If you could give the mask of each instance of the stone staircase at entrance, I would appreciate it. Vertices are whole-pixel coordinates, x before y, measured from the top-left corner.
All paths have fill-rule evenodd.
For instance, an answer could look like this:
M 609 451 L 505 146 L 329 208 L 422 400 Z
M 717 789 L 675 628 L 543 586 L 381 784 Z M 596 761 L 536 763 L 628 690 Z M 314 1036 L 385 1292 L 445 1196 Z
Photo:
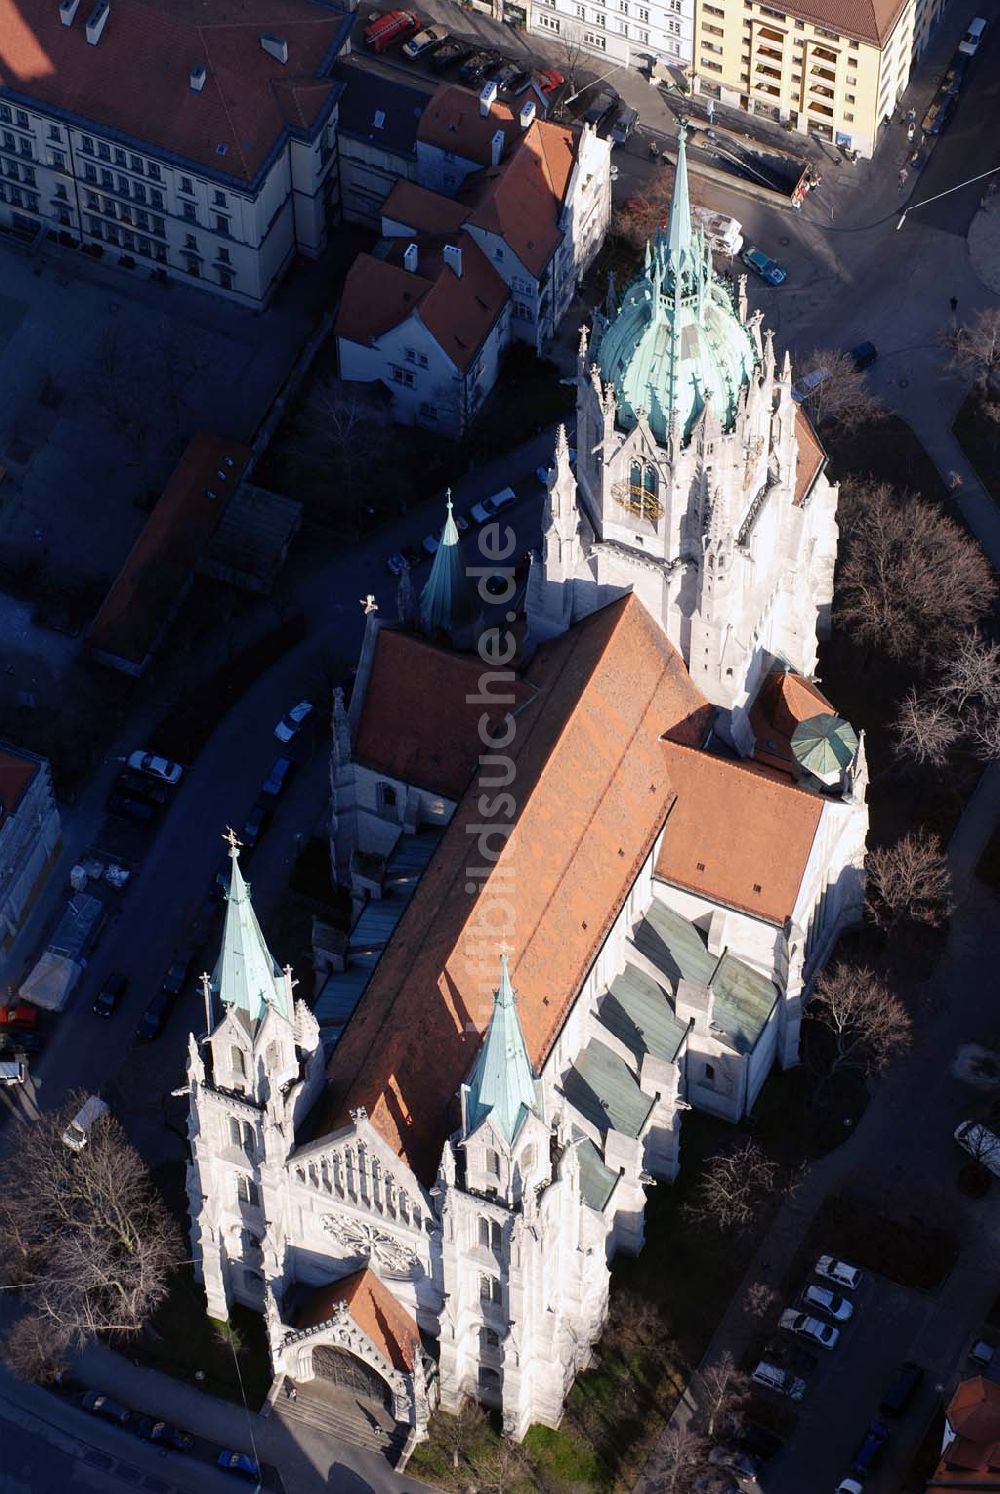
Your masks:
M 312 1396 L 301 1386 L 294 1402 L 283 1395 L 275 1404 L 273 1414 L 290 1423 L 305 1424 L 328 1434 L 331 1438 L 382 1453 L 393 1467 L 397 1464 L 409 1430 L 404 1424 L 394 1424 L 391 1432 L 375 1424 L 356 1403 L 346 1397 Z

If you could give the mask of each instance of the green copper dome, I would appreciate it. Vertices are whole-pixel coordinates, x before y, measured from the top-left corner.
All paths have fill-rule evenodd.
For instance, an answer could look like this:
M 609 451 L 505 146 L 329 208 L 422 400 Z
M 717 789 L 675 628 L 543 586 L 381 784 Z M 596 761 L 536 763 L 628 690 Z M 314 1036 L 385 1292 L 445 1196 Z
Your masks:
M 614 384 L 618 425 L 631 430 L 642 409 L 657 440 L 665 444 L 675 415 L 680 433 L 686 438 L 705 406 L 710 405 L 725 429 L 733 423 L 741 390 L 749 385 L 756 361 L 754 338 L 735 310 L 729 291 L 713 272 L 710 251 L 700 230 L 692 229 L 685 150 L 686 130 L 680 127 L 676 176 L 667 234 L 658 232 L 654 245 L 647 244 L 644 271 L 627 287 L 617 314 L 598 328 L 594 355 L 603 380 Z

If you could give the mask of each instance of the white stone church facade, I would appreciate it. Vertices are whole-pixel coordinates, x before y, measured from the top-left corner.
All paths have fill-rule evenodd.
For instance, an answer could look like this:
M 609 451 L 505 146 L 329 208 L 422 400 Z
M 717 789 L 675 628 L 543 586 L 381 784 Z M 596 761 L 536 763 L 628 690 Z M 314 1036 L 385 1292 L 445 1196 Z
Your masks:
M 796 1063 L 802 1002 L 841 930 L 860 916 L 867 817 L 864 747 L 814 683 L 817 637 L 828 621 L 837 538 L 835 489 L 824 478 L 822 450 L 791 398 L 791 373 L 740 298 L 731 303 L 690 220 L 682 143 L 671 222 L 616 312 L 580 344 L 576 467 L 561 433 L 548 486 L 543 553 L 531 566 L 521 620 L 510 630 L 484 619 L 451 515 L 418 605 L 404 576 L 396 625 L 371 612 L 349 711 L 338 691 L 333 714 L 331 852 L 337 878 L 353 894 L 354 918 L 316 999 L 307 1006 L 266 947 L 235 855 L 222 952 L 213 981 L 219 1020 L 189 1055 L 192 1244 L 213 1317 L 240 1301 L 266 1314 L 275 1375 L 332 1380 L 359 1392 L 419 1439 L 435 1403 L 454 1410 L 467 1395 L 499 1409 L 510 1434 L 559 1421 L 565 1396 L 603 1329 L 613 1255 L 641 1250 L 646 1186 L 674 1178 L 681 1163 L 682 1112 L 693 1104 L 736 1122 L 751 1109 L 773 1063 Z

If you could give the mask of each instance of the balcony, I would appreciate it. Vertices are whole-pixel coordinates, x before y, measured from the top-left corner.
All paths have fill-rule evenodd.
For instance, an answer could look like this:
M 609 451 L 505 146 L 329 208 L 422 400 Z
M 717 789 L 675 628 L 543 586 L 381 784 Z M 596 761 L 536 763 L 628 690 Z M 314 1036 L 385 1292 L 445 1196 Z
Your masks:
M 770 46 L 761 46 L 757 48 L 756 56 L 774 61 L 780 65 L 783 60 L 783 52 Z
M 833 109 L 825 104 L 809 99 L 806 106 L 809 113 L 822 115 L 827 118 L 832 118 L 834 113 Z
M 763 94 L 770 98 L 780 99 L 781 95 L 781 89 L 768 84 L 757 82 L 751 82 L 751 92 L 756 93 Z
M 811 97 L 815 96 L 819 98 L 833 101 L 835 97 L 834 90 L 823 85 L 815 84 L 810 83 L 807 90 L 807 95 Z
M 780 70 L 758 64 L 755 68 L 755 76 L 775 81 L 780 84 L 781 80 L 781 74 Z
M 826 67 L 814 66 L 810 68 L 810 77 L 817 77 L 832 84 L 836 82 L 836 75 L 834 70 Z

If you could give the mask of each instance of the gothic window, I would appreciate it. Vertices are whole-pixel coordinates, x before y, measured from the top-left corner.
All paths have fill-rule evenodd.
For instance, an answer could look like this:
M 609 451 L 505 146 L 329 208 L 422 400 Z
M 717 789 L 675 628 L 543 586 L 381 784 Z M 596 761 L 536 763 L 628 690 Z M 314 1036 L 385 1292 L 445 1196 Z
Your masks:
M 498 1371 L 488 1366 L 481 1366 L 479 1370 L 479 1384 L 481 1389 L 485 1391 L 498 1391 L 500 1388 L 500 1376 Z
M 232 1045 L 230 1052 L 230 1063 L 232 1072 L 245 1078 L 246 1072 L 245 1054 L 242 1049 L 236 1045 Z
M 489 1328 L 482 1328 L 480 1331 L 480 1345 L 481 1351 L 494 1351 L 498 1349 L 500 1345 L 500 1337 L 498 1332 Z
M 487 1148 L 485 1154 L 484 1168 L 486 1172 L 494 1176 L 499 1177 L 500 1169 L 500 1161 L 499 1154 L 493 1148 Z
M 709 1085 L 714 1084 L 715 1076 L 715 1069 L 713 1065 L 706 1063 L 704 1066 L 704 1082 Z
M 612 492 L 617 502 L 630 513 L 640 518 L 655 522 L 662 515 L 662 507 L 658 494 L 658 474 L 651 464 L 634 460 L 630 463 L 628 483 L 615 483 Z
M 479 1245 L 498 1253 L 501 1247 L 502 1233 L 502 1227 L 498 1221 L 483 1217 L 479 1218 Z
M 534 1168 L 536 1160 L 536 1155 L 535 1148 L 533 1145 L 525 1148 L 521 1158 L 521 1171 L 522 1177 L 527 1176 Z
M 395 787 L 389 783 L 379 782 L 377 792 L 379 814 L 386 815 L 394 818 L 397 804 L 397 793 Z
M 251 1179 L 242 1174 L 237 1174 L 237 1192 L 239 1201 L 255 1207 L 260 1207 L 260 1191 L 258 1185 Z
M 277 1070 L 280 1064 L 280 1052 L 278 1043 L 273 1041 L 268 1044 L 266 1055 L 266 1065 L 269 1072 L 272 1073 Z
M 234 1117 L 230 1117 L 230 1138 L 233 1146 L 243 1151 L 245 1155 L 252 1158 L 255 1152 L 255 1135 L 253 1126 L 249 1122 L 241 1121 Z
M 480 1276 L 480 1287 L 479 1294 L 481 1302 L 499 1305 L 501 1301 L 501 1282 L 495 1277 L 485 1273 Z

